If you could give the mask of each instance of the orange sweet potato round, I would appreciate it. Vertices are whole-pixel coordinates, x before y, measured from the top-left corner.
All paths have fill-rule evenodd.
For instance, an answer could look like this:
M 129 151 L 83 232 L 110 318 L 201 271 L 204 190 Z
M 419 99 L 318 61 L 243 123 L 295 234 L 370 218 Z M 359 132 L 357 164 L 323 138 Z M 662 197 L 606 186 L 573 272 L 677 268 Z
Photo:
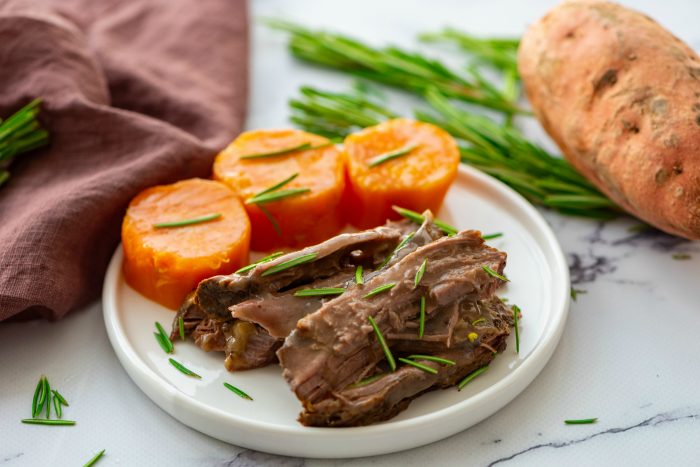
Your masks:
M 124 254 L 123 271 L 128 284 L 143 295 L 171 309 L 177 309 L 187 295 L 202 279 L 218 274 L 228 274 L 247 264 L 250 238 L 250 223 L 238 197 L 227 186 L 214 181 L 199 179 L 190 179 L 173 184 L 153 187 L 143 191 L 131 201 L 122 225 L 122 239 Z M 154 224 L 198 218 L 211 214 L 222 214 L 217 219 L 180 227 L 155 228 Z
M 345 205 L 349 220 L 356 228 L 365 229 L 384 223 L 387 218 L 398 218 L 392 208 L 392 204 L 420 212 L 428 209 L 437 212 L 450 185 L 455 179 L 460 158 L 456 142 L 447 132 L 431 124 L 407 119 L 394 119 L 349 135 L 344 142 L 348 160 L 348 191 Z M 407 154 L 372 167 L 371 163 L 380 155 L 411 147 L 416 147 Z
M 345 222 L 339 207 L 345 186 L 344 173 L 344 154 L 324 137 L 297 130 L 286 129 L 282 130 L 259 130 L 243 133 L 216 157 L 213 170 L 214 178 L 226 184 L 244 201 L 295 174 L 299 175 L 279 190 L 308 188 L 307 193 L 261 205 L 251 204 L 244 204 L 252 224 L 252 249 L 259 251 L 267 251 L 281 247 L 297 248 L 317 243 L 337 234 Z M 251 159 L 241 159 L 240 157 L 272 152 L 295 147 L 308 142 L 312 147 L 323 146 L 317 149 L 301 150 L 270 157 Z M 261 209 L 262 206 L 275 221 L 270 220 Z

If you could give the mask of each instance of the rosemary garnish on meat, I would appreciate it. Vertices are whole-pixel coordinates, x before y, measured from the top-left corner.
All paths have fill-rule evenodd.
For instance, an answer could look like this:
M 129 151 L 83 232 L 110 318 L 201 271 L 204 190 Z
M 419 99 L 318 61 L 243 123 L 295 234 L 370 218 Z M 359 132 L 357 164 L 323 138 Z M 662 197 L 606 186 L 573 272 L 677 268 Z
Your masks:
M 482 234 L 482 239 L 485 240 L 489 240 L 501 237 L 502 235 L 503 237 L 503 233 L 499 232 L 491 234 L 483 235 Z
M 381 154 L 374 157 L 368 161 L 368 167 L 372 168 L 385 163 L 391 160 L 402 157 L 407 155 L 419 146 L 417 145 L 412 145 L 402 148 L 398 149 Z
M 307 142 L 294 146 L 281 149 L 273 151 L 261 153 L 248 154 L 238 157 L 243 160 L 250 159 L 256 159 L 274 157 L 285 155 L 299 151 L 316 149 L 330 145 L 332 143 L 327 143 L 323 145 L 315 146 L 314 148 L 310 142 Z
M 194 218 L 174 221 L 156 223 L 152 226 L 157 229 L 166 228 L 171 228 L 180 227 L 198 224 L 214 220 L 222 217 L 222 213 L 213 213 L 205 215 Z
M 242 398 L 253 401 L 253 398 L 251 397 L 246 393 L 240 389 L 224 381 L 223 385 L 228 389 Z
M 234 273 L 239 274 L 249 271 L 253 269 L 258 265 L 263 263 L 268 262 L 284 254 L 283 252 L 275 252 L 255 262 L 241 268 Z
M 317 256 L 316 252 L 302 255 L 273 266 L 264 271 L 261 275 L 263 277 L 284 271 L 293 267 L 313 261 Z
M 514 330 L 516 342 L 516 353 L 519 353 L 520 342 L 519 329 L 519 316 L 521 312 L 520 308 L 516 305 L 513 305 L 512 308 L 513 312 L 514 326 Z
M 414 354 L 416 355 L 411 355 L 407 358 L 412 359 L 418 359 L 432 361 L 452 366 L 457 364 L 453 360 L 445 359 L 444 358 L 427 355 Z
M 459 383 L 457 387 L 459 392 L 460 391 L 469 383 L 475 378 L 486 371 L 487 371 L 488 367 L 487 365 L 476 370 L 468 375 Z
M 377 340 L 385 355 L 387 361 L 392 371 L 396 371 L 396 363 L 392 353 L 387 344 L 384 337 L 381 332 L 376 322 L 372 316 L 368 316 L 368 319 L 375 333 Z
M 102 457 L 107 449 L 103 449 L 90 459 L 83 467 L 91 467 L 97 463 Z
M 493 270 L 489 266 L 483 265 L 482 268 L 485 272 L 491 276 L 501 280 L 505 282 L 509 282 L 509 279 Z
M 382 378 L 383 377 L 387 375 L 383 373 L 381 373 L 376 375 L 371 376 L 352 384 L 347 387 L 347 389 L 353 389 L 367 385 Z
M 55 419 L 47 419 L 32 418 L 28 419 L 22 419 L 21 423 L 27 424 L 48 425 L 55 425 L 64 426 L 75 425 L 76 421 L 71 420 Z
M 326 288 L 305 289 L 297 291 L 292 295 L 298 297 L 307 297 L 320 296 L 339 295 L 345 292 L 345 288 L 333 288 L 330 287 Z
M 423 262 L 422 262 L 415 275 L 414 282 L 414 288 L 416 288 L 420 283 L 423 277 L 426 270 L 427 266 L 428 259 L 426 257 Z
M 185 337 L 184 320 L 182 316 L 178 316 L 178 323 L 179 335 L 180 339 L 184 341 Z
M 412 239 L 416 232 L 412 232 L 407 235 L 402 240 L 383 261 L 377 269 L 384 267 L 396 253 L 404 247 L 405 247 L 408 242 Z
M 156 321 L 155 326 L 158 332 L 154 334 L 156 340 L 164 351 L 168 354 L 172 354 L 174 350 L 174 347 L 163 327 L 160 323 Z
M 434 374 L 434 375 L 439 373 L 436 369 L 429 366 L 425 365 L 422 364 L 406 358 L 399 358 L 398 360 L 406 364 L 417 368 L 428 373 Z
M 381 293 L 388 291 L 396 285 L 395 283 L 389 283 L 377 287 L 372 290 L 367 294 L 362 298 L 369 298 Z
M 565 420 L 564 423 L 568 425 L 589 424 L 597 423 L 598 419 L 596 416 L 596 418 L 582 419 L 573 419 Z
M 419 339 L 422 339 L 424 334 L 425 322 L 425 317 L 426 301 L 425 296 L 421 296 L 420 298 L 419 319 Z
M 180 363 L 172 358 L 169 358 L 169 362 L 179 371 L 185 375 L 201 379 L 201 376 L 190 370 Z
M 357 285 L 362 285 L 364 284 L 363 271 L 363 267 L 362 265 L 358 265 L 355 271 L 355 281 Z
M 424 216 L 414 211 L 397 206 L 392 206 L 393 210 L 402 216 L 418 224 L 421 224 L 426 221 Z M 449 235 L 455 235 L 459 231 L 454 227 L 441 221 L 438 219 L 434 219 L 433 223 L 444 232 Z

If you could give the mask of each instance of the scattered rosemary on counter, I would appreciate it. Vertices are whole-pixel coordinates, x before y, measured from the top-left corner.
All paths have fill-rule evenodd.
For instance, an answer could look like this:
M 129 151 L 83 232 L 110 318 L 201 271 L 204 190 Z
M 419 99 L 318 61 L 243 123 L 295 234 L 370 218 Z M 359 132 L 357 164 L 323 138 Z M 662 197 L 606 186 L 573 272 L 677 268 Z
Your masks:
M 222 213 L 213 213 L 190 219 L 172 221 L 153 224 L 153 227 L 157 229 L 166 228 L 171 228 L 180 227 L 198 224 L 214 220 L 222 217 Z
M 425 218 L 423 215 L 411 210 L 393 205 L 392 209 L 400 215 L 418 224 L 425 222 Z M 445 233 L 449 235 L 454 235 L 459 231 L 454 227 L 438 219 L 434 219 L 433 221 L 436 226 L 441 229 Z
M 245 160 L 248 159 L 254 159 L 274 157 L 285 155 L 295 152 L 305 150 L 311 149 L 312 147 L 311 143 L 306 142 L 295 146 L 290 147 L 268 152 L 263 153 L 247 154 L 239 157 L 239 159 Z
M 491 276 L 501 280 L 505 282 L 509 282 L 509 279 L 502 275 L 498 273 L 489 267 L 483 264 L 482 268 L 487 274 Z
M 692 258 L 690 254 L 684 253 L 675 253 L 677 254 L 673 254 L 672 257 L 675 260 L 689 260 Z
M 179 336 L 181 340 L 185 341 L 185 333 L 184 324 L 184 320 L 182 316 L 179 316 L 178 319 Z
M 44 376 L 43 383 L 44 387 L 43 388 L 43 393 L 46 395 L 45 400 L 46 412 L 46 416 L 45 414 L 46 419 L 50 419 L 51 413 L 51 388 L 48 379 Z
M 91 467 L 97 463 L 103 456 L 106 450 L 107 449 L 104 449 L 99 452 L 84 465 L 83 467 Z
M 412 239 L 416 232 L 412 232 L 407 235 L 402 240 L 383 261 L 377 269 L 384 267 L 396 253 L 404 247 L 405 247 L 408 242 Z
M 429 366 L 425 365 L 422 364 L 406 358 L 399 358 L 398 360 L 401 362 L 419 369 L 425 372 L 430 373 L 435 375 L 438 374 L 438 370 Z
M 364 284 L 363 271 L 363 267 L 362 265 L 358 265 L 355 271 L 355 281 L 357 285 L 362 285 Z
M 568 425 L 588 424 L 592 424 L 597 422 L 599 418 L 590 418 L 588 419 L 573 419 L 565 420 L 564 423 Z
M 169 358 L 169 362 L 179 371 L 184 374 L 195 378 L 201 379 L 201 376 L 197 374 L 190 370 L 180 363 L 172 358 Z
M 374 331 L 378 341 L 385 355 L 387 361 L 392 371 L 396 371 L 396 363 L 392 353 L 387 344 L 384 337 L 372 316 L 368 316 L 368 319 Z
M 45 419 L 31 418 L 29 419 L 22 419 L 20 423 L 28 424 L 47 425 L 70 426 L 75 425 L 76 421 L 71 420 L 55 419 Z
M 371 376 L 352 384 L 347 387 L 347 389 L 354 389 L 360 387 L 365 386 L 380 379 L 385 376 L 387 375 L 383 373 L 382 373 L 375 375 Z
M 62 405 L 55 393 L 55 391 L 53 391 L 54 394 L 52 400 L 54 407 L 54 412 L 56 413 L 56 417 L 60 419 L 62 418 Z
M 407 155 L 419 146 L 417 145 L 411 145 L 400 149 L 395 150 L 378 155 L 374 157 L 368 161 L 368 167 L 372 168 L 378 166 L 387 162 Z
M 426 301 L 425 296 L 421 296 L 420 300 L 419 319 L 419 339 L 422 339 L 424 335 L 425 321 L 425 317 Z
M 156 340 L 164 351 L 168 354 L 172 354 L 174 350 L 174 347 L 168 335 L 160 323 L 156 321 L 155 326 L 158 332 L 153 333 Z
M 393 288 L 396 284 L 394 283 L 389 283 L 377 287 L 372 290 L 362 298 L 370 298 L 376 295 L 387 291 Z
M 517 305 L 513 305 L 512 308 L 513 312 L 514 324 L 514 330 L 516 342 L 516 353 L 519 353 L 520 342 L 519 329 L 519 319 L 521 311 Z
M 418 269 L 415 275 L 414 282 L 414 288 L 418 287 L 423 277 L 427 267 L 428 258 L 425 258 Z
M 572 287 L 570 289 L 570 295 L 571 297 L 574 302 L 577 301 L 577 298 L 579 294 L 586 294 L 587 292 L 586 290 L 576 289 Z
M 260 276 L 263 277 L 284 271 L 293 267 L 313 261 L 317 257 L 317 253 L 308 253 L 289 260 L 283 262 L 273 266 L 264 271 Z
M 303 297 L 326 296 L 339 295 L 345 292 L 345 288 L 332 288 L 325 288 L 305 289 L 297 291 L 292 295 L 298 297 Z
M 468 375 L 459 383 L 457 387 L 459 392 L 460 391 L 475 378 L 486 371 L 487 371 L 488 367 L 487 365 L 476 370 Z
M 503 233 L 499 232 L 497 233 L 490 234 L 484 235 L 482 235 L 482 239 L 485 240 L 489 240 L 501 237 L 502 235 L 503 237 Z
M 415 355 L 411 355 L 407 358 L 412 359 L 419 359 L 431 361 L 448 365 L 453 366 L 457 363 L 451 360 L 433 356 L 428 355 L 424 355 L 416 354 Z
M 42 410 L 46 395 L 44 392 L 44 382 L 45 376 L 42 375 L 35 389 L 32 405 L 32 417 L 36 417 Z
M 4 120 L 0 120 L 0 187 L 10 178 L 10 174 L 6 167 L 10 162 L 14 156 L 31 151 L 47 144 L 49 137 L 48 132 L 42 128 L 37 119 L 40 109 L 41 99 L 35 99 Z
M 228 389 L 242 398 L 253 401 L 253 398 L 251 397 L 246 393 L 240 389 L 224 381 L 223 385 Z
M 250 270 L 254 269 L 257 265 L 265 263 L 270 261 L 284 254 L 283 252 L 275 252 L 255 262 L 241 268 L 234 273 L 239 274 L 250 271 Z

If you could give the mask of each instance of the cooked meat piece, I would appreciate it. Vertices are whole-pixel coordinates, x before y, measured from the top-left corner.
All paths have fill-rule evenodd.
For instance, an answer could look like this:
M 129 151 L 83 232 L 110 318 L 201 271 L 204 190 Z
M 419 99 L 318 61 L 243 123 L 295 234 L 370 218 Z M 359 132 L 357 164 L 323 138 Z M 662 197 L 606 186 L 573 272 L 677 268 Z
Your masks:
M 389 419 L 405 409 L 414 398 L 427 391 L 435 389 L 452 387 L 470 373 L 488 364 L 494 357 L 493 350 L 502 351 L 506 346 L 505 342 L 512 324 L 512 312 L 497 299 L 484 302 L 483 306 L 475 307 L 473 303 L 463 302 L 462 308 L 467 308 L 469 312 L 460 314 L 485 319 L 476 326 L 480 337 L 472 343 L 465 338 L 448 350 L 444 350 L 432 355 L 454 361 L 455 366 L 419 359 L 420 363 L 438 370 L 438 374 L 434 375 L 414 367 L 400 364 L 395 372 L 387 372 L 382 376 L 365 384 L 358 383 L 332 393 L 326 398 L 315 403 L 308 401 L 303 405 L 305 409 L 300 415 L 299 422 L 309 426 L 353 426 L 366 425 Z
M 382 261 L 398 243 L 409 223 L 391 223 L 391 224 L 362 232 L 341 234 L 320 244 L 281 256 L 271 261 L 258 265 L 245 275 L 236 274 L 215 276 L 200 282 L 196 292 L 196 300 L 206 312 L 225 316 L 229 316 L 229 307 L 242 302 L 254 296 L 261 296 L 267 293 L 279 292 L 333 276 L 339 272 L 360 265 L 370 268 Z M 293 267 L 277 273 L 264 276 L 265 271 L 275 266 L 298 257 L 312 253 L 316 254 L 316 259 L 299 267 Z
M 277 360 L 276 353 L 277 349 L 281 346 L 283 341 L 270 336 L 263 328 L 252 323 L 236 320 L 230 328 L 232 332 L 227 336 L 225 349 L 226 357 L 224 364 L 226 368 L 230 371 L 254 369 L 265 366 Z
M 338 297 L 325 303 L 319 310 L 301 319 L 278 353 L 284 375 L 299 399 L 306 403 L 315 403 L 371 372 L 383 355 L 367 316 L 372 316 L 384 335 L 395 333 L 403 329 L 407 321 L 415 319 L 418 313 L 420 297 L 426 296 L 426 313 L 429 317 L 439 308 L 461 301 L 477 301 L 491 296 L 502 281 L 484 271 L 484 265 L 502 274 L 505 264 L 506 254 L 485 245 L 479 231 L 465 231 L 450 237 L 443 237 L 417 249 L 367 281 L 364 286 L 354 287 Z M 428 266 L 419 287 L 414 287 L 414 276 L 424 259 L 428 259 Z M 381 294 L 365 298 L 369 291 L 386 284 L 395 284 L 393 288 Z
M 202 320 L 206 318 L 206 314 L 198 305 L 195 300 L 195 293 L 191 292 L 187 296 L 177 312 L 172 324 L 170 339 L 173 340 L 179 339 L 179 318 L 182 317 L 184 326 L 185 335 L 189 336 L 199 324 Z

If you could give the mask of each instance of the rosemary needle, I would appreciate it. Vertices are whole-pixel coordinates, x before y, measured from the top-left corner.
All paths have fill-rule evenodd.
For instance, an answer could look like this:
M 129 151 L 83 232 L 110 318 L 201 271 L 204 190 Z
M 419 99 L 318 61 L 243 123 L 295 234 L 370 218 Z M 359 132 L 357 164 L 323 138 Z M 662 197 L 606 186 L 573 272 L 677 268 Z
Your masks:
M 32 417 L 36 417 L 36 416 L 41 410 L 40 402 L 41 396 L 43 389 L 43 382 L 44 376 L 41 376 L 39 381 L 36 386 L 33 398 L 32 405 Z
M 159 343 L 165 352 L 169 354 L 173 353 L 174 347 L 163 327 L 160 323 L 156 321 L 155 325 L 158 331 L 156 335 L 161 337 L 156 337 Z
M 411 145 L 403 148 L 384 153 L 372 158 L 368 163 L 368 167 L 375 167 L 379 165 L 383 164 L 391 160 L 407 155 L 419 146 L 417 145 Z
M 501 237 L 502 235 L 503 237 L 503 233 L 499 232 L 491 234 L 483 235 L 482 234 L 482 239 L 485 240 L 489 240 Z
M 598 418 L 596 417 L 597 418 L 581 419 L 574 419 L 564 420 L 565 424 L 569 425 L 586 424 L 592 424 L 597 422 Z
M 415 275 L 414 282 L 414 288 L 416 288 L 420 283 L 423 277 L 426 270 L 428 260 L 426 257 L 418 269 Z
M 62 410 L 61 403 L 59 399 L 56 395 L 54 390 L 54 394 L 52 400 L 53 400 L 54 410 L 58 419 L 62 418 Z
M 508 279 L 504 276 L 498 273 L 489 267 L 483 264 L 482 268 L 485 272 L 491 276 L 501 280 L 505 282 L 509 282 L 509 279 Z
M 417 368 L 425 372 L 430 373 L 435 375 L 438 374 L 438 370 L 429 366 L 404 358 L 399 358 L 398 360 L 406 364 Z
M 275 265 L 265 270 L 260 276 L 263 277 L 284 271 L 293 267 L 313 261 L 317 257 L 317 253 L 309 253 L 297 257 L 283 262 Z
M 51 404 L 52 400 L 51 395 L 51 390 L 50 385 L 47 378 L 45 376 L 44 378 L 44 387 L 43 391 L 46 397 L 45 396 L 46 408 L 46 419 L 50 419 L 51 417 Z
M 182 373 L 188 376 L 194 377 L 200 379 L 201 379 L 201 376 L 195 373 L 187 368 L 183 365 L 172 358 L 169 358 L 169 362 L 177 369 Z
M 396 206 L 392 206 L 393 210 L 402 216 L 418 224 L 421 224 L 426 221 L 424 216 L 414 211 Z M 434 219 L 433 223 L 445 233 L 449 235 L 454 235 L 459 231 L 454 227 L 438 219 Z
M 339 295 L 345 292 L 345 288 L 332 288 L 327 288 L 303 289 L 302 290 L 296 291 L 293 295 L 297 297 L 307 297 L 320 296 Z
M 54 395 L 58 398 L 62 405 L 66 406 L 70 406 L 69 405 L 66 399 L 62 396 L 58 390 L 53 390 Z
M 426 301 L 425 296 L 421 296 L 420 300 L 419 323 L 419 339 L 422 339 L 424 334 L 425 320 L 425 313 Z
M 470 323 L 474 326 L 475 326 L 482 323 L 486 322 L 486 319 L 482 317 L 483 318 L 479 318 L 471 322 L 473 323 Z
M 282 237 L 282 232 L 281 228 L 279 224 L 275 218 L 264 206 L 260 205 L 258 205 L 258 209 L 261 211 L 271 224 L 273 228 L 273 229 L 278 236 L 278 237 Z
M 514 328 L 516 343 L 516 353 L 519 353 L 520 340 L 519 331 L 519 315 L 521 311 L 520 309 L 517 305 L 513 305 L 512 308 L 513 312 L 514 324 Z
M 46 419 L 32 418 L 30 419 L 22 419 L 21 423 L 27 424 L 48 425 L 52 425 L 71 426 L 76 424 L 76 421 L 59 419 Z
M 255 159 L 273 157 L 285 155 L 295 152 L 309 149 L 313 146 L 308 142 L 298 144 L 298 145 L 267 152 L 261 153 L 248 154 L 240 156 L 239 159 Z
M 371 376 L 352 384 L 347 387 L 347 389 L 352 389 L 360 387 L 365 386 L 380 379 L 385 376 L 384 372 L 379 374 Z
M 392 371 L 396 371 L 396 363 L 392 353 L 387 344 L 376 322 L 372 316 L 368 316 L 368 319 L 376 335 L 378 341 L 384 353 L 388 363 Z
M 220 213 L 213 213 L 194 218 L 160 223 L 153 224 L 153 227 L 157 229 L 166 228 L 170 228 L 186 226 L 198 224 L 214 220 L 219 218 L 223 215 Z
M 245 204 L 253 204 L 260 205 L 278 201 L 284 199 L 301 195 L 312 191 L 308 188 L 294 188 L 292 189 L 280 190 L 257 195 L 245 201 Z
M 250 264 L 236 271 L 235 270 L 235 274 L 240 274 L 249 271 L 253 269 L 258 265 L 263 263 L 268 262 L 284 254 L 283 252 L 275 252 L 270 255 L 263 258 L 256 262 Z
M 388 283 L 390 284 L 385 284 L 377 287 L 372 290 L 367 294 L 362 298 L 369 298 L 389 290 L 395 286 L 397 284 L 393 283 Z
M 364 284 L 363 273 L 363 267 L 362 265 L 358 265 L 355 272 L 355 281 L 357 285 L 361 285 Z
M 255 197 L 278 190 L 286 185 L 298 177 L 299 173 L 294 173 L 294 174 L 272 186 L 256 194 Z
M 83 467 L 90 467 L 94 465 L 95 463 L 99 461 L 104 454 L 106 450 L 107 449 L 104 449 L 99 452 L 84 465 Z
M 396 253 L 404 247 L 405 247 L 408 242 L 412 239 L 416 232 L 411 232 L 400 242 L 384 260 L 380 265 L 378 269 L 384 267 Z
M 415 355 L 411 355 L 407 358 L 412 359 L 418 359 L 432 361 L 439 363 L 441 363 L 452 366 L 457 364 L 452 360 L 446 359 L 438 357 L 428 355 L 424 355 L 416 354 Z
M 160 333 L 154 332 L 153 335 L 159 345 L 163 350 L 166 354 L 171 354 L 172 352 L 171 348 L 170 348 L 166 342 L 166 341 Z
M 182 316 L 179 316 L 178 319 L 179 335 L 181 340 L 185 340 L 185 333 L 184 324 L 184 320 Z
M 223 385 L 228 389 L 236 394 L 242 398 L 253 401 L 253 398 L 251 397 L 246 393 L 240 389 L 224 381 Z
M 459 392 L 460 391 L 470 382 L 475 378 L 486 371 L 487 371 L 488 367 L 487 365 L 476 370 L 468 375 L 459 383 L 457 387 Z

